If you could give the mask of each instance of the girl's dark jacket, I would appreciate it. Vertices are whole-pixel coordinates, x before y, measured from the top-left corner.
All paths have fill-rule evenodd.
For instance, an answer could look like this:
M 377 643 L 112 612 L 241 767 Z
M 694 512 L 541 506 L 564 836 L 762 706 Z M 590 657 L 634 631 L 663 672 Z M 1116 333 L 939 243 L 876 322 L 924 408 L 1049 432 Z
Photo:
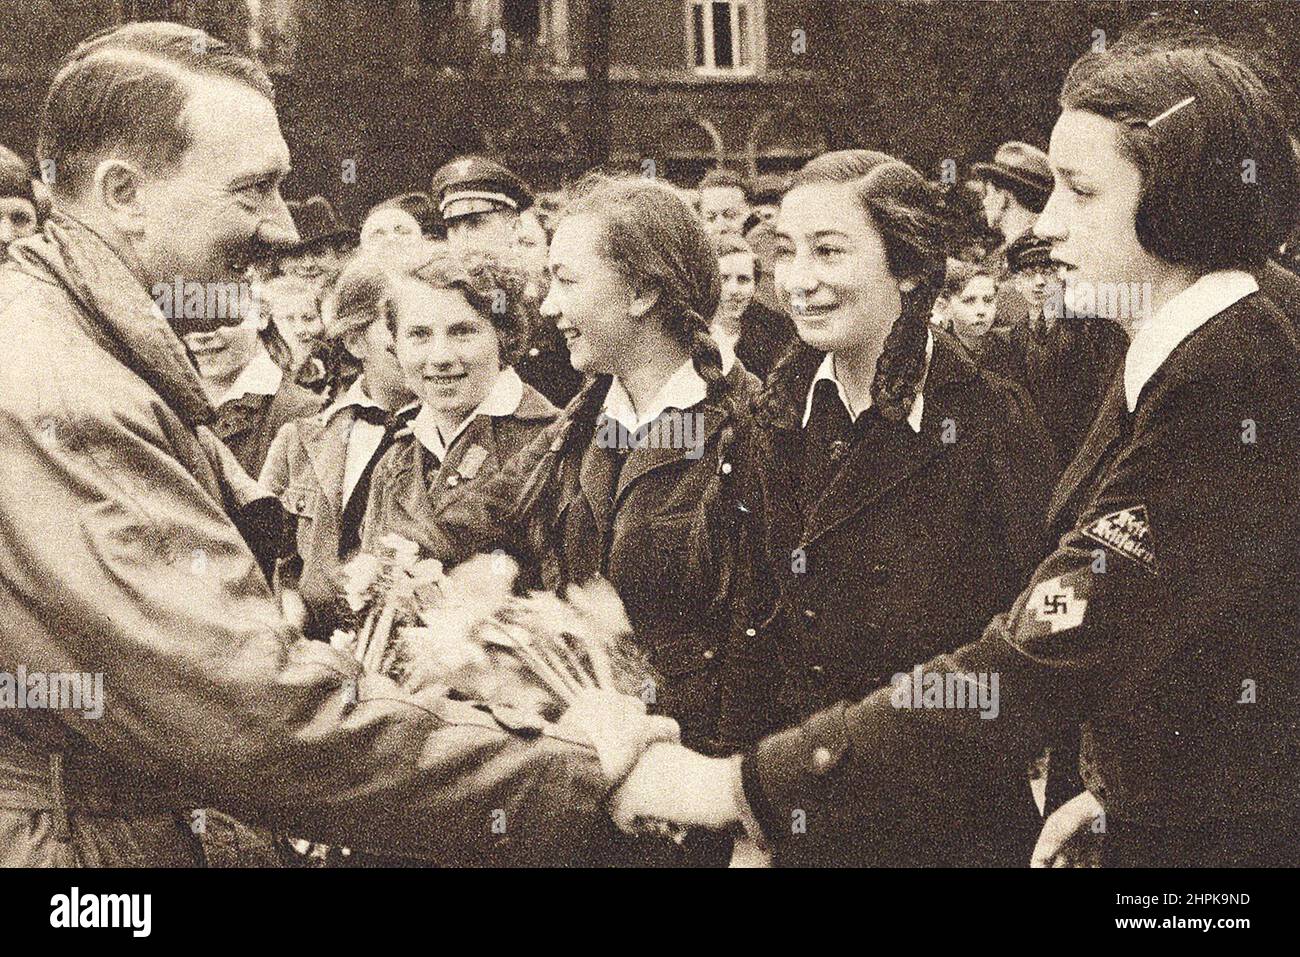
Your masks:
M 758 387 L 758 380 L 737 363 L 717 393 L 690 409 L 694 431 L 687 447 L 643 447 L 621 452 L 598 442 L 597 417 L 611 380 L 598 376 L 569 404 L 563 415 L 489 481 L 443 497 L 431 521 L 416 536 L 424 550 L 450 564 L 499 547 L 514 555 L 550 589 L 602 576 L 612 582 L 623 601 L 637 638 L 663 683 L 653 688 L 654 709 L 673 717 L 682 725 L 683 739 L 703 747 L 716 736 L 720 668 L 728 639 L 733 563 L 725 548 L 715 547 L 712 531 L 724 527 L 736 505 L 731 486 L 739 476 L 729 457 L 740 444 L 749 400 Z
M 939 652 L 976 638 L 990 616 L 1011 599 L 1046 551 L 1045 506 L 1053 484 L 1053 447 L 1023 389 L 983 372 L 945 337 L 937 336 L 923 390 L 923 415 L 919 435 L 905 422 L 889 422 L 850 446 L 838 472 L 808 515 L 800 513 L 802 422 L 808 389 L 825 353 L 801 345 L 774 370 L 757 405 L 743 500 L 745 569 L 725 684 L 721 738 L 731 747 L 742 747 L 841 700 L 858 698 Z M 842 846 L 842 863 L 906 864 L 1023 863 L 1029 856 L 1023 840 L 1034 819 L 1024 764 L 973 785 L 1004 796 L 994 822 L 936 827 L 931 845 L 892 846 L 888 832 L 864 831 Z M 1011 844 L 1023 858 L 1004 861 Z

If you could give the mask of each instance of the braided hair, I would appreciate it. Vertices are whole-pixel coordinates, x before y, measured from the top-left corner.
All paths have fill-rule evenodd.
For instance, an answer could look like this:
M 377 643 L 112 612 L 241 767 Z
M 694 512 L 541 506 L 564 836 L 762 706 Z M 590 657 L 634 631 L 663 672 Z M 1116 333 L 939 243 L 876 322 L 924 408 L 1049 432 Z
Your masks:
M 699 217 L 670 185 L 638 176 L 591 173 L 572 188 L 557 221 L 577 216 L 589 217 L 596 231 L 596 249 L 631 285 L 659 292 L 651 316 L 688 354 L 695 370 L 707 386 L 706 400 L 720 408 L 724 423 L 717 436 L 718 460 L 714 475 L 701 497 L 697 511 L 703 523 L 713 514 L 724 491 L 732 486 L 732 467 L 724 462 L 735 436 L 734 422 L 737 403 L 723 373 L 720 350 L 708 331 L 722 294 L 718 263 L 712 240 Z M 536 511 L 547 512 L 553 504 L 542 501 L 557 492 L 556 474 L 567 453 L 588 441 L 611 379 L 603 374 L 581 391 L 565 411 L 557 436 L 549 451 L 550 463 L 542 463 L 527 483 L 521 499 Z
M 589 174 L 577 184 L 561 218 L 581 215 L 591 217 L 598 227 L 597 249 L 633 285 L 658 290 L 659 298 L 654 314 L 663 327 L 689 354 L 696 371 L 708 385 L 710 398 L 718 401 L 723 380 L 720 352 L 709 334 L 710 322 L 718 306 L 721 289 L 717 257 L 702 221 L 669 185 L 637 176 Z
M 921 387 L 925 366 L 925 352 L 931 311 L 944 277 L 947 250 L 958 234 L 959 224 L 941 189 L 930 184 L 910 165 L 881 152 L 857 149 L 831 152 L 812 159 L 795 175 L 792 190 L 811 184 L 851 184 L 863 211 L 880 234 L 890 272 L 902 284 L 902 311 L 887 335 L 871 386 L 872 402 L 884 417 L 896 421 L 905 420 Z

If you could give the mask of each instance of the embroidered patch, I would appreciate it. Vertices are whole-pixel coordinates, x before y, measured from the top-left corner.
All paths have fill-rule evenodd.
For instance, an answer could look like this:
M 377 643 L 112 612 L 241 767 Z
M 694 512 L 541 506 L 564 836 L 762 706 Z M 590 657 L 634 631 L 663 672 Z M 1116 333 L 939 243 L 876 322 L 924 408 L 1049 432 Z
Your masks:
M 1024 614 L 1029 618 L 1036 635 L 1053 634 L 1079 627 L 1083 623 L 1088 604 L 1086 596 L 1086 577 L 1082 579 L 1066 575 L 1039 582 L 1030 593 L 1024 607 Z
M 1137 563 L 1153 575 L 1159 575 L 1154 547 L 1154 541 L 1146 507 L 1139 505 L 1102 516 L 1082 531 L 1085 536 L 1105 546 L 1116 553 Z

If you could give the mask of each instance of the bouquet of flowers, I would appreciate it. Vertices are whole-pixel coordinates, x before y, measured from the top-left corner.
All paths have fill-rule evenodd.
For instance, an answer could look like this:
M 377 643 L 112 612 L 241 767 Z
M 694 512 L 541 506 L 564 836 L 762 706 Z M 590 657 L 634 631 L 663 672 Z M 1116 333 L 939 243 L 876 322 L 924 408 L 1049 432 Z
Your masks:
M 411 691 L 438 685 L 454 696 L 507 708 L 545 723 L 554 722 L 582 691 L 596 689 L 645 698 L 654 687 L 655 675 L 632 639 L 632 630 L 619 597 L 609 583 L 600 579 L 583 586 L 570 585 L 562 596 L 542 591 L 516 594 L 517 564 L 503 553 L 474 556 L 448 573 L 436 559 L 419 559 L 417 545 L 395 534 L 379 540 L 377 553 L 361 553 L 344 567 L 345 597 L 356 621 L 352 628 L 335 632 L 330 643 L 357 658 L 366 670 L 387 675 Z

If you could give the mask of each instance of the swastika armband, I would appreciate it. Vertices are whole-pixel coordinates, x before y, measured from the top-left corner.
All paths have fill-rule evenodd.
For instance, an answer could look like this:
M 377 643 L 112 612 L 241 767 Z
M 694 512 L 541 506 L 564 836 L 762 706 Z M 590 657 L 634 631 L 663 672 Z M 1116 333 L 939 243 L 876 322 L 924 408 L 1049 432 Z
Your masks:
M 1083 623 L 1088 606 L 1088 594 L 1091 582 L 1091 575 L 1085 571 L 1075 571 L 1038 582 L 1027 597 L 1016 624 L 1016 632 L 1022 637 L 1037 638 L 1077 628 Z

